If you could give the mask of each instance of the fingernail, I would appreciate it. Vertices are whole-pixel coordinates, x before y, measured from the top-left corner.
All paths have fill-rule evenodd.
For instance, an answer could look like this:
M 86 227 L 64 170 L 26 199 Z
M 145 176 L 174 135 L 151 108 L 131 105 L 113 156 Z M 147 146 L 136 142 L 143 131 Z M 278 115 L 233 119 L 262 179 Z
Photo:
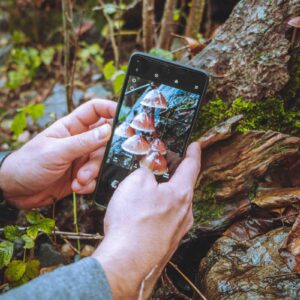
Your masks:
M 111 130 L 110 125 L 106 124 L 102 126 L 97 128 L 97 130 L 95 130 L 95 136 L 96 140 L 102 140 L 108 138 L 110 135 Z

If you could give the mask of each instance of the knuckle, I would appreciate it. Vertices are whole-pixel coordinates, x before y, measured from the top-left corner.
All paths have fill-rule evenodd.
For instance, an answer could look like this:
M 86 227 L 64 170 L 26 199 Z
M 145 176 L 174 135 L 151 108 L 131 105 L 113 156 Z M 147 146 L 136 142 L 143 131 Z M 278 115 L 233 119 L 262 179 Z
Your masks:
M 193 199 L 194 191 L 191 187 L 186 187 L 182 189 L 181 189 L 179 193 L 179 197 L 180 199 L 183 203 L 187 203 L 187 204 L 191 203 L 192 199 Z

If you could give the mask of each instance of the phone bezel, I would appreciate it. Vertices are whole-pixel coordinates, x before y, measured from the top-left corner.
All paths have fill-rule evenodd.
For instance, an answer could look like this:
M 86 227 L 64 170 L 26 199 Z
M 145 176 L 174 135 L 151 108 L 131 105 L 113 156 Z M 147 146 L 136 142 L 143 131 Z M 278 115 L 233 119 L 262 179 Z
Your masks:
M 127 71 L 125 77 L 123 86 L 119 98 L 115 116 L 113 121 L 112 128 L 112 135 L 106 146 L 106 148 L 98 175 L 95 190 L 92 197 L 93 201 L 97 206 L 101 208 L 106 209 L 107 205 L 106 205 L 100 201 L 98 203 L 96 197 L 100 183 L 101 175 L 111 146 L 113 134 L 117 124 L 121 107 L 123 102 L 128 82 L 129 76 L 134 75 L 138 76 L 144 79 L 151 79 L 145 78 L 145 74 L 138 72 L 133 73 L 133 69 L 136 67 L 135 64 L 136 60 L 141 59 L 145 59 L 149 62 L 155 63 L 161 65 L 166 65 L 170 68 L 178 70 L 182 70 L 187 76 L 187 73 L 192 73 L 197 74 L 197 77 L 199 77 L 199 82 L 196 83 L 200 85 L 199 91 L 196 92 L 191 90 L 188 90 L 182 87 L 180 82 L 176 85 L 168 83 L 162 82 L 164 84 L 180 89 L 188 91 L 199 94 L 199 100 L 197 104 L 196 112 L 193 118 L 187 141 L 184 148 L 183 155 L 185 155 L 190 138 L 196 122 L 195 123 L 196 118 L 199 114 L 201 103 L 205 95 L 208 84 L 209 78 L 206 72 L 202 70 L 194 68 L 190 66 L 181 64 L 168 60 L 161 58 L 155 57 L 151 55 L 141 52 L 134 52 L 131 56 L 129 62 Z M 160 81 L 152 77 L 153 80 Z

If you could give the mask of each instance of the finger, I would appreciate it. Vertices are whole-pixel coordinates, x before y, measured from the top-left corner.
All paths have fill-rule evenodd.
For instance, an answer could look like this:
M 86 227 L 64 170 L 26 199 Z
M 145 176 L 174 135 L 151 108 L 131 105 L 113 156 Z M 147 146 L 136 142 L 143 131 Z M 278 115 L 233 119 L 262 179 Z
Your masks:
M 105 147 L 103 147 L 91 154 L 90 158 L 78 171 L 76 175 L 76 178 L 80 184 L 85 185 L 97 177 L 103 158 L 104 153 L 105 151 Z
M 125 185 L 130 183 L 130 184 L 134 183 L 136 185 L 141 185 L 157 183 L 156 179 L 154 175 L 149 169 L 141 167 L 142 168 L 139 168 L 133 172 L 122 181 L 120 185 Z
M 177 189 L 183 186 L 186 187 L 190 187 L 194 188 L 200 171 L 201 161 L 201 150 L 200 143 L 194 142 L 188 147 L 185 159 L 182 161 L 169 181 L 170 185 Z
M 72 161 L 84 155 L 89 154 L 94 151 L 105 145 L 109 139 L 111 134 L 111 126 L 107 124 L 83 133 L 65 138 L 58 139 L 58 147 L 57 151 L 59 151 L 61 157 L 66 161 Z
M 96 185 L 96 180 L 92 180 L 91 182 L 86 185 L 82 185 L 75 179 L 72 183 L 72 188 L 73 192 L 75 192 L 79 194 L 88 194 L 92 193 L 95 189 Z
M 114 101 L 99 99 L 94 99 L 80 106 L 76 109 L 70 114 L 62 119 L 61 121 L 71 134 L 71 135 L 75 135 L 84 132 L 88 130 L 89 126 L 95 124 L 100 118 L 104 118 L 109 119 L 113 118 L 115 114 L 117 105 Z

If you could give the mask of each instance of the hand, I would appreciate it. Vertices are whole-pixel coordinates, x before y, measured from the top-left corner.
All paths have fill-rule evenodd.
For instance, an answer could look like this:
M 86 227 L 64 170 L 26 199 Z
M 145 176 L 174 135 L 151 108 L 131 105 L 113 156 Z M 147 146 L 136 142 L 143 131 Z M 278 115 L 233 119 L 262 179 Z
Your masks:
M 153 174 L 146 169 L 140 168 L 127 177 L 119 186 L 108 205 L 104 223 L 105 238 L 93 255 L 101 264 L 105 271 L 112 289 L 114 299 L 137 299 L 141 284 L 147 275 L 152 271 L 152 278 L 143 292 L 143 296 L 148 296 L 162 270 L 175 251 L 184 235 L 191 227 L 193 223 L 192 202 L 194 188 L 200 169 L 200 157 L 201 151 L 200 144 L 196 142 L 189 146 L 186 157 L 179 166 L 169 182 L 158 184 Z
M 5 199 L 11 204 L 20 208 L 29 208 L 38 207 L 51 204 L 55 201 L 64 197 L 73 191 L 83 194 L 90 193 L 94 190 L 96 183 L 95 179 L 98 173 L 105 149 L 105 146 L 111 135 L 111 127 L 108 121 L 115 115 L 116 103 L 106 100 L 95 99 L 83 104 L 67 116 L 57 121 L 18 150 L 12 153 L 4 162 L 0 170 L 0 187 L 4 192 Z

